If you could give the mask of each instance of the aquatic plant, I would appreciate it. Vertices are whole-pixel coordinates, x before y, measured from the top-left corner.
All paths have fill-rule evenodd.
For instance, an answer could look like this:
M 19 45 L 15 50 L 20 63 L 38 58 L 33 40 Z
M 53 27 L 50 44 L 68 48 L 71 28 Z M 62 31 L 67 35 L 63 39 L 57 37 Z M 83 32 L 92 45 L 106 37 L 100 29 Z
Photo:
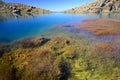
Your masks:
M 87 31 L 92 33 L 93 34 L 97 35 L 98 36 L 107 35 L 111 35 L 120 34 L 120 20 L 118 19 L 95 19 L 91 20 L 84 20 L 85 23 L 83 24 L 78 25 L 77 28 L 78 29 L 86 30 Z
M 18 43 L 19 41 L 9 45 L 11 45 L 11 50 L 7 52 L 4 52 L 3 56 L 0 59 L 0 80 L 97 80 L 111 80 L 109 79 L 115 80 L 119 80 L 120 70 L 120 64 L 119 60 L 120 60 L 119 54 L 120 46 L 118 45 L 119 41 L 119 38 L 115 39 L 115 42 L 108 43 L 104 41 L 105 42 L 96 42 L 93 44 L 86 40 L 80 39 L 79 40 L 73 39 L 67 39 L 59 37 L 55 37 L 55 38 L 48 39 L 46 38 L 42 39 L 40 38 L 33 38 L 21 40 L 19 44 Z M 45 40 L 45 42 L 44 42 L 41 45 L 41 40 L 43 41 Z M 23 44 L 21 44 L 21 41 L 26 42 Z M 15 49 L 15 44 L 18 47 L 16 48 Z M 46 42 L 46 39 L 49 40 Z M 32 45 L 28 45 L 31 44 L 32 42 Z M 23 45 L 25 46 L 20 46 Z M 13 46 L 14 44 L 14 48 Z

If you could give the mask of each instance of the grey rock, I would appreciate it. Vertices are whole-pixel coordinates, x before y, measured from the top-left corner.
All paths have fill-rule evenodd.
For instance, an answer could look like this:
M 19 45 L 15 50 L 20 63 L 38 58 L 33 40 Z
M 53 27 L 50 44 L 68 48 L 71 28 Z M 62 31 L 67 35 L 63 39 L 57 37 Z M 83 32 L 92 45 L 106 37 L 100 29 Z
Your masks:
M 106 0 L 106 2 L 110 2 L 110 0 Z
M 103 7 L 105 5 L 104 2 L 100 2 L 99 5 L 101 7 Z
M 33 9 L 28 9 L 27 12 L 31 12 L 32 10 Z
M 13 13 L 17 14 L 21 14 L 21 11 L 18 9 L 14 10 L 13 9 Z
M 102 11 L 100 10 L 102 9 L 98 8 L 96 9 L 95 9 L 94 13 L 100 13 Z
M 108 10 L 111 11 L 113 7 L 113 5 L 111 3 L 108 7 Z
M 14 5 L 12 8 L 13 10 L 17 10 L 17 9 Z
M 103 0 L 103 2 L 110 2 L 110 0 Z
M 37 8 L 32 6 L 31 9 L 35 9 Z

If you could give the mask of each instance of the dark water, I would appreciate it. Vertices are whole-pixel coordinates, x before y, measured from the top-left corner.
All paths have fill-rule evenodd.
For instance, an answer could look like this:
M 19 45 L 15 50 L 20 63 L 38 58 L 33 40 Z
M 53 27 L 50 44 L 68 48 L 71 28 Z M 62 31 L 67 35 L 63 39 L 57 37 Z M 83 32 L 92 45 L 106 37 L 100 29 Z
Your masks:
M 102 14 L 104 15 L 98 14 L 82 14 L 78 15 L 72 14 L 55 13 L 49 14 L 48 14 L 40 16 L 38 16 L 27 18 L 21 19 L 17 18 L 13 19 L 14 18 L 5 20 L 4 19 L 0 19 L 0 43 L 3 42 L 10 42 L 12 41 L 21 39 L 29 37 L 35 37 L 37 36 L 44 35 L 44 33 L 48 33 L 49 31 L 48 29 L 52 28 L 54 26 L 58 27 L 57 26 L 57 25 L 72 23 L 77 22 L 81 22 L 82 20 L 96 18 L 120 18 L 120 15 L 118 14 Z M 65 27 L 69 27 L 71 26 L 67 26 Z

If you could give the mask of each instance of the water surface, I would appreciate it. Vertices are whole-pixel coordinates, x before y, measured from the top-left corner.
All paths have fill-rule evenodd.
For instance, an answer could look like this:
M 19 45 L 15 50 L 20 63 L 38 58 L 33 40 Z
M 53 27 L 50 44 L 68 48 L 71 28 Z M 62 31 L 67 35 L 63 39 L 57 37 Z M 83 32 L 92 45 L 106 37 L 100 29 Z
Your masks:
M 120 15 L 118 14 L 101 14 L 103 15 L 99 14 L 78 14 L 80 15 L 71 14 L 55 13 L 51 13 L 53 14 L 48 14 L 40 16 L 34 16 L 29 18 L 25 18 L 23 19 L 17 18 L 13 19 L 13 18 L 5 20 L 4 19 L 0 19 L 0 43 L 3 42 L 9 42 L 21 39 L 30 37 L 34 37 L 38 36 L 45 35 L 47 34 L 49 37 L 50 33 L 49 35 L 50 32 L 55 32 L 52 34 L 56 34 L 57 30 L 57 28 L 55 30 L 50 28 L 56 27 L 59 27 L 56 25 L 60 25 L 72 23 L 77 23 L 77 22 L 81 23 L 83 19 L 84 21 L 85 19 L 102 18 L 120 18 Z M 64 26 L 68 28 L 71 26 Z M 75 31 L 74 30 L 72 31 L 77 32 L 79 31 Z M 60 32 L 62 33 L 62 29 Z

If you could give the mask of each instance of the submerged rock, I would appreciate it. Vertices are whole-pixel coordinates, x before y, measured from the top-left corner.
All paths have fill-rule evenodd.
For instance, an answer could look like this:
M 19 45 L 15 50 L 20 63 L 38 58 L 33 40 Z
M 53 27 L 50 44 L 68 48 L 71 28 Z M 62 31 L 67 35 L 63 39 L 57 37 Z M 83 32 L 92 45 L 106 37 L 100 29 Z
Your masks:
M 37 47 L 42 45 L 48 41 L 50 40 L 48 39 L 43 37 L 39 37 L 37 38 L 29 38 L 22 40 L 18 42 L 22 47 L 26 48 L 33 47 Z

